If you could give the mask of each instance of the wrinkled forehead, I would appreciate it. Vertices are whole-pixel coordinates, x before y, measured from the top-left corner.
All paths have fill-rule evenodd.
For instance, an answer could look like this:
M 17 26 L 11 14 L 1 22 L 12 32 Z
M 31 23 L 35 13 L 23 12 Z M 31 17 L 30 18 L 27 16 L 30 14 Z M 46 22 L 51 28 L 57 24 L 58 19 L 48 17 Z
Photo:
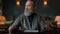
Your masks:
M 25 5 L 33 5 L 33 2 L 31 1 L 27 1 Z

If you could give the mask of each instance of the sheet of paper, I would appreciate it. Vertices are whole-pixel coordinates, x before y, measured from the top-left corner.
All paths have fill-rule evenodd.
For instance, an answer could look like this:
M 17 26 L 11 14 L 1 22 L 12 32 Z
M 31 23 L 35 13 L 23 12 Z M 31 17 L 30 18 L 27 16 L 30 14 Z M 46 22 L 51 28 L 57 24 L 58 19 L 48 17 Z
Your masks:
M 37 30 L 26 30 L 23 32 L 40 32 Z

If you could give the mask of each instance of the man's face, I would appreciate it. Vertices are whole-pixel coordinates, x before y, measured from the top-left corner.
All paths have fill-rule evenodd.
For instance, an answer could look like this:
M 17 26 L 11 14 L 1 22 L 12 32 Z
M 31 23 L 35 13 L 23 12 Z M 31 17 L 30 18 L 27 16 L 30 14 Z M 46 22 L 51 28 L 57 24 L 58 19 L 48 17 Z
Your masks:
M 31 1 L 27 1 L 25 5 L 25 10 L 32 10 L 33 8 L 33 3 Z
M 25 15 L 29 16 L 33 11 L 33 2 L 29 1 L 27 1 L 25 5 L 25 13 L 24 11 Z

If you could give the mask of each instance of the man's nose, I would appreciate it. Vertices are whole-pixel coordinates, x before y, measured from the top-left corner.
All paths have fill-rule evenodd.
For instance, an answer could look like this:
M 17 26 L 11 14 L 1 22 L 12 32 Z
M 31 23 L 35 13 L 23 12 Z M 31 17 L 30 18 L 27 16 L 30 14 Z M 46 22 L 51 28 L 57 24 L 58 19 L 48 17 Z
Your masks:
M 28 7 L 25 8 L 28 9 Z

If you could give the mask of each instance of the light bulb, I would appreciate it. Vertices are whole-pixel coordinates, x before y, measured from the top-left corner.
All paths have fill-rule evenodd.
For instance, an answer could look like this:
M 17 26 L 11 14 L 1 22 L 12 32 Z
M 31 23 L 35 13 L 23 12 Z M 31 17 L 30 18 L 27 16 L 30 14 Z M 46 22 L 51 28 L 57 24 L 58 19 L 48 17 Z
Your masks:
M 19 6 L 20 5 L 20 1 L 18 1 L 15 3 Z
M 47 4 L 47 1 L 44 1 L 44 6 L 48 5 Z

